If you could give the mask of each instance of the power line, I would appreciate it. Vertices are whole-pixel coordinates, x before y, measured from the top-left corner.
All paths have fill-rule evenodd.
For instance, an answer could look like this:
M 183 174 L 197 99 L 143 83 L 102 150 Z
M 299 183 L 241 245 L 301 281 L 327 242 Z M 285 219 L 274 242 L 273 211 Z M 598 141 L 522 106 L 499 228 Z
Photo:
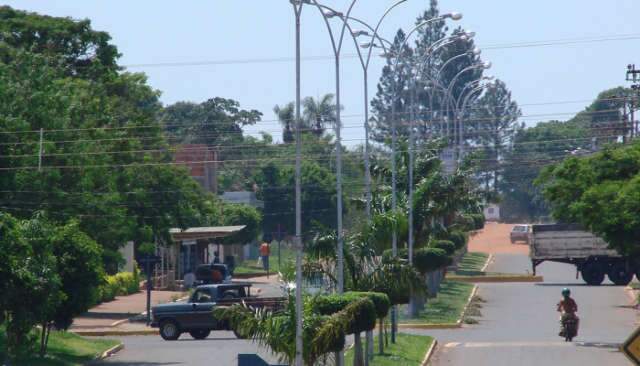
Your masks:
M 542 47 L 589 43 L 595 43 L 632 40 L 640 39 L 640 33 L 633 33 L 629 34 L 624 34 L 604 36 L 573 38 L 550 40 L 521 42 L 498 44 L 490 44 L 481 48 L 489 50 Z M 222 59 L 218 60 L 183 61 L 175 62 L 144 63 L 121 65 L 125 68 L 144 68 L 167 67 L 217 66 L 222 65 L 257 64 L 286 63 L 295 62 L 294 57 L 273 57 L 269 58 Z M 326 61 L 333 60 L 334 56 L 307 56 L 300 59 L 303 61 Z M 355 53 L 341 55 L 341 59 L 353 59 L 359 56 Z

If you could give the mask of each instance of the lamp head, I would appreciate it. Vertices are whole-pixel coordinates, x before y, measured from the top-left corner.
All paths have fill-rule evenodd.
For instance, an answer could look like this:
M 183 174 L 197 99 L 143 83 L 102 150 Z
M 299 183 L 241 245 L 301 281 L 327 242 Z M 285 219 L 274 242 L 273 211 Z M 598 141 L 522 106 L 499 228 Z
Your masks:
M 446 19 L 448 18 L 455 21 L 461 20 L 463 16 L 462 13 L 456 12 L 450 12 L 452 13 L 447 13 L 442 15 L 441 17 L 444 19 Z
M 354 37 L 365 36 L 370 36 L 369 32 L 365 30 L 354 30 L 352 33 Z
M 339 12 L 326 9 L 328 10 L 324 10 L 323 13 L 326 18 L 341 17 L 339 18 L 343 17 L 343 14 Z

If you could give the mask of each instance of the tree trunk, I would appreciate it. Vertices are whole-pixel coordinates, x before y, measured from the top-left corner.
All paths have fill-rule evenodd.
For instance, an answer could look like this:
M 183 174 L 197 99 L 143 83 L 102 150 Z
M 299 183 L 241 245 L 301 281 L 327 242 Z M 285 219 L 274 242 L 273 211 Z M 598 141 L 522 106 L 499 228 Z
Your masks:
M 359 332 L 354 334 L 354 353 L 353 366 L 364 366 L 363 357 L 362 347 L 361 336 Z
M 41 323 L 42 328 L 41 333 L 40 345 L 40 349 L 39 351 L 40 357 L 44 357 L 46 349 L 45 348 L 45 342 L 47 330 L 47 323 L 46 321 Z
M 365 336 L 366 340 L 365 346 L 366 350 L 365 359 L 365 366 L 369 366 L 369 361 L 374 359 L 373 331 L 371 330 L 372 331 L 367 331 Z
M 380 318 L 378 321 L 379 327 L 379 331 L 378 337 L 379 337 L 378 341 L 379 345 L 379 354 L 382 355 L 384 354 L 384 329 L 385 323 L 384 318 Z

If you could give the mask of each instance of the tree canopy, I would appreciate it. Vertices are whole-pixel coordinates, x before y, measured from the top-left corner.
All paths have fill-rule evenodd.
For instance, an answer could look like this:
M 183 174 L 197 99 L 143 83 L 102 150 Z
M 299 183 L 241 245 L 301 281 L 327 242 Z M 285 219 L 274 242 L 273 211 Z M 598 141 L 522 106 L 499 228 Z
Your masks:
M 635 142 L 630 146 L 607 147 L 603 151 L 584 157 L 570 157 L 561 163 L 545 169 L 538 181 L 542 188 L 545 197 L 551 205 L 551 210 L 554 217 L 563 222 L 578 223 L 607 241 L 611 247 L 624 254 L 636 255 L 640 254 L 638 239 L 640 232 L 640 143 Z

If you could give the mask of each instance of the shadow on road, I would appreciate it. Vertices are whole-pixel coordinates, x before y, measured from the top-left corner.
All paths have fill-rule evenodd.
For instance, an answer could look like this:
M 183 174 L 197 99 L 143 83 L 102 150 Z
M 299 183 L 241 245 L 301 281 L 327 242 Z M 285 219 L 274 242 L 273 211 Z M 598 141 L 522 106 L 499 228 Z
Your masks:
M 175 342 L 195 342 L 214 341 L 222 341 L 239 340 L 238 338 L 234 337 L 227 337 L 225 338 L 208 338 L 200 340 L 195 339 L 191 339 L 187 338 L 181 339 L 176 340 Z

